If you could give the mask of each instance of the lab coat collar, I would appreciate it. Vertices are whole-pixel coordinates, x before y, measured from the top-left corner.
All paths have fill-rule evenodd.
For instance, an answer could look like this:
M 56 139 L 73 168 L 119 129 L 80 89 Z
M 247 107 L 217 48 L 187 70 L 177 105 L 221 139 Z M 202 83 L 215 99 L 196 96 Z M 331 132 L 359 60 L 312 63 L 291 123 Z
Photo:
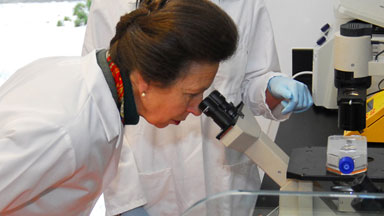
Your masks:
M 137 124 L 139 120 L 139 116 L 137 111 L 136 106 L 134 99 L 131 81 L 130 80 L 128 74 L 127 74 L 123 72 L 122 71 L 121 76 L 123 82 L 124 90 L 124 115 L 123 124 L 126 125 L 133 125 Z M 114 81 L 106 59 L 106 52 L 108 51 L 104 49 L 97 52 L 97 61 L 99 65 L 103 72 L 105 79 L 106 79 L 113 96 L 116 103 L 117 105 L 117 93 L 115 83 Z M 117 108 L 120 109 L 120 107 Z
M 131 82 L 127 73 L 122 72 L 121 75 L 123 83 L 124 89 L 124 117 L 123 121 L 124 125 L 133 125 L 137 124 L 139 120 L 139 116 L 136 107 L 135 101 L 134 99 L 132 86 Z

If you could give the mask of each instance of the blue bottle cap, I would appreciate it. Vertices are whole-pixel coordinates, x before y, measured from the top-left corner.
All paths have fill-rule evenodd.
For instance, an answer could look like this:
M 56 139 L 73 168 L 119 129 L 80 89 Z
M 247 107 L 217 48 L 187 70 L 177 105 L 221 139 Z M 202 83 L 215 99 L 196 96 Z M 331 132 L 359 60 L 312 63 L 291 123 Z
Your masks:
M 344 174 L 351 174 L 349 173 L 353 172 L 354 168 L 354 160 L 350 157 L 344 157 L 339 160 L 339 170 Z

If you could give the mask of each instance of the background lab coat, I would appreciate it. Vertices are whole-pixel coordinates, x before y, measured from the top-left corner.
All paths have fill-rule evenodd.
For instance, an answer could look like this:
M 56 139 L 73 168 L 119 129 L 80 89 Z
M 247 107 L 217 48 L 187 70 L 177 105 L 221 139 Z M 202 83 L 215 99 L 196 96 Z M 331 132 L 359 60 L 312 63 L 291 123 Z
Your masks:
M 150 125 L 142 118 L 137 127 L 125 126 L 125 133 L 128 142 L 124 143 L 122 155 L 119 166 L 119 173 L 105 193 L 107 215 L 114 215 L 145 204 L 145 208 L 151 216 L 160 215 L 179 215 L 187 208 L 197 201 L 209 195 L 233 189 L 258 190 L 261 183 L 257 166 L 250 161 L 246 156 L 231 149 L 227 149 L 219 142 L 215 138 L 220 130 L 210 118 L 190 116 L 178 126 L 171 125 L 163 129 L 157 129 Z M 236 105 L 242 100 L 251 107 L 255 115 L 262 115 L 271 119 L 283 119 L 287 117 L 280 114 L 281 107 L 276 108 L 272 114 L 265 103 L 265 92 L 269 78 L 275 75 L 281 75 L 280 70 L 270 20 L 263 0 L 215 0 L 214 2 L 226 11 L 234 20 L 238 27 L 240 35 L 238 51 L 230 60 L 222 63 L 217 76 L 214 81 L 213 87 L 218 90 L 230 101 Z M 136 0 L 93 0 L 87 26 L 83 50 L 84 54 L 95 48 L 107 48 L 115 32 L 115 26 L 120 16 L 134 9 L 136 4 Z M 263 120 L 262 128 L 267 132 L 270 122 Z M 133 152 L 134 159 L 123 151 Z M 222 208 L 224 212 L 218 213 L 222 215 L 229 214 Z M 135 176 L 139 176 L 140 181 L 135 181 Z
M 0 89 L 0 215 L 15 208 L 21 208 L 10 215 L 40 216 L 45 215 L 89 215 L 97 199 L 115 174 L 122 143 L 122 127 L 118 110 L 101 70 L 97 64 L 95 51 L 84 57 L 59 57 L 47 58 L 36 61 L 19 70 L 4 83 Z

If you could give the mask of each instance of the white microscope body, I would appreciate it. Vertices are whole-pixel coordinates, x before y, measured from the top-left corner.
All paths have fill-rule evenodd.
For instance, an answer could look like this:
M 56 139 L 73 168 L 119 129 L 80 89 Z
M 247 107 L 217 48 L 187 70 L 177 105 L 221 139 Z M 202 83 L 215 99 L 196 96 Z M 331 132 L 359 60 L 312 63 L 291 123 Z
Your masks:
M 340 26 L 353 20 L 357 20 L 374 25 L 374 29 L 375 31 L 375 26 L 384 28 L 384 0 L 336 0 L 334 11 L 335 17 L 335 22 L 325 31 L 323 36 L 317 45 L 314 49 L 313 62 L 313 70 L 312 89 L 314 104 L 329 109 L 337 109 L 337 90 L 334 84 L 334 51 L 335 36 L 340 35 Z M 358 47 L 354 47 L 359 51 L 354 51 L 354 55 L 361 57 L 358 58 L 359 62 L 367 61 L 368 68 L 366 70 L 368 75 L 372 76 L 372 84 L 368 91 L 370 93 L 378 90 L 378 84 L 384 77 L 384 54 L 378 56 L 377 60 L 375 56 L 384 50 L 384 32 L 375 32 L 374 30 L 370 40 L 372 43 L 372 47 L 368 54 L 365 47 L 361 47 L 360 51 Z M 347 50 L 339 50 L 339 52 L 347 53 Z

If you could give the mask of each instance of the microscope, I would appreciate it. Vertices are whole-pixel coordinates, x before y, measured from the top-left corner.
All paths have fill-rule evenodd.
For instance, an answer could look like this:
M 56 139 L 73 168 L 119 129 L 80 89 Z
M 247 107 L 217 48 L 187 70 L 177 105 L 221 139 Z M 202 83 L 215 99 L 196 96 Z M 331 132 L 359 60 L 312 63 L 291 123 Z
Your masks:
M 349 22 L 340 26 L 340 31 L 335 34 L 334 43 L 334 84 L 337 89 L 338 121 L 338 125 L 339 129 L 350 131 L 360 131 L 366 128 L 366 106 L 367 90 L 371 85 L 371 76 L 368 75 L 368 64 L 372 59 L 372 48 L 371 44 L 372 30 L 372 25 L 359 22 Z M 333 135 L 328 137 L 327 156 L 327 161 L 326 166 L 328 171 L 340 175 L 353 175 L 363 173 L 367 171 L 368 164 L 367 159 L 367 142 L 366 137 L 359 135 L 344 136 L 342 135 Z
M 287 180 L 286 174 L 288 166 L 289 157 L 281 148 L 262 131 L 253 114 L 248 107 L 241 102 L 236 106 L 226 101 L 225 97 L 215 90 L 199 104 L 199 109 L 206 115 L 212 118 L 217 125 L 221 128 L 221 132 L 215 137 L 223 144 L 228 147 L 243 153 L 262 169 L 269 177 L 281 187 L 284 186 Z
M 322 28 L 323 35 L 313 50 L 313 68 L 312 89 L 314 105 L 320 107 L 333 110 L 338 110 L 338 127 L 345 131 L 344 135 L 361 135 L 367 137 L 367 142 L 374 143 L 384 143 L 384 133 L 380 133 L 384 123 L 384 92 L 378 92 L 383 89 L 382 83 L 384 78 L 384 2 L 380 0 L 335 0 L 334 14 L 335 18 L 334 22 L 330 25 L 326 23 L 327 28 Z
M 381 132 L 384 125 L 384 93 L 373 94 L 383 89 L 381 84 L 384 79 L 384 2 L 380 0 L 335 0 L 334 14 L 335 18 L 333 23 L 323 30 L 323 36 L 314 47 L 312 89 L 314 105 L 328 109 L 338 109 L 338 128 L 344 131 L 344 136 L 333 136 L 328 138 L 327 170 L 338 175 L 352 175 L 362 173 L 367 170 L 367 161 L 363 160 L 367 152 L 366 148 L 368 142 L 384 143 L 384 133 Z M 368 99 L 368 95 L 374 95 Z

